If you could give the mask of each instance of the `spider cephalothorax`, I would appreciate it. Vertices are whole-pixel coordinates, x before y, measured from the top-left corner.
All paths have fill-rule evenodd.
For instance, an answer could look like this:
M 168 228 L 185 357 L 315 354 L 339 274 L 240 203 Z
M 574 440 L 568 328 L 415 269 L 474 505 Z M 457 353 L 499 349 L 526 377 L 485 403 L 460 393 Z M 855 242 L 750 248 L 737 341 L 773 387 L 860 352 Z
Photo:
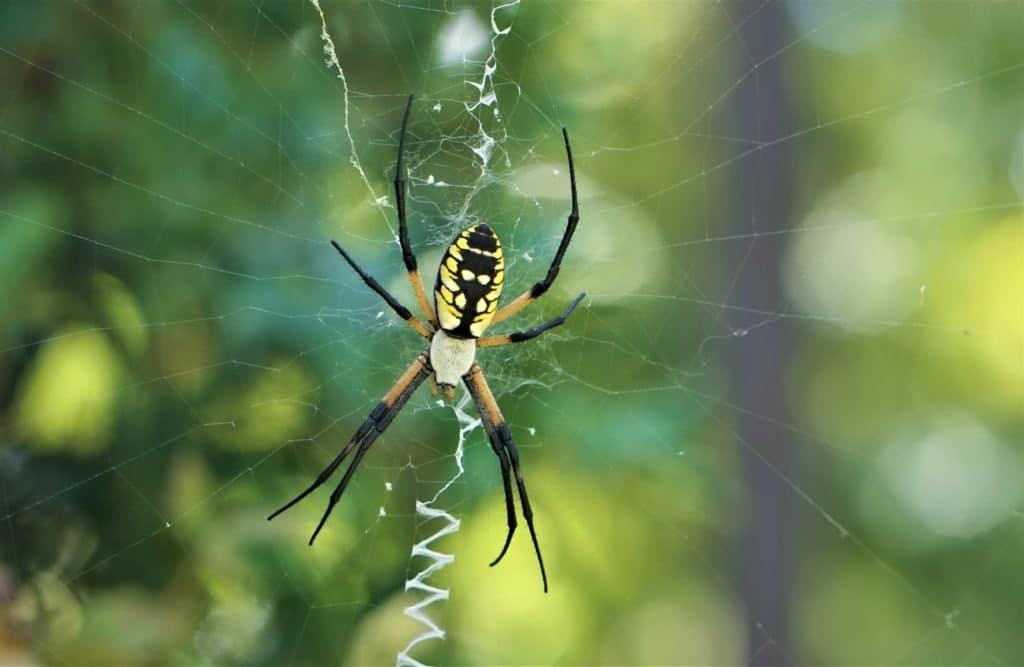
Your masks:
M 500 310 L 497 306 L 504 281 L 504 262 L 498 237 L 487 224 L 475 224 L 463 230 L 449 246 L 441 262 L 435 284 L 434 307 L 429 303 L 409 240 L 406 217 L 403 160 L 405 134 L 414 98 L 410 95 L 402 124 L 394 184 L 399 225 L 399 239 L 405 264 L 416 299 L 428 320 L 421 321 L 362 269 L 337 242 L 331 242 L 362 280 L 419 334 L 430 341 L 429 348 L 416 359 L 371 412 L 352 438 L 302 493 L 267 518 L 272 519 L 304 498 L 328 479 L 353 450 L 353 460 L 332 494 L 325 512 L 308 542 L 312 544 L 348 485 L 362 458 L 423 382 L 430 377 L 450 401 L 460 380 L 464 383 L 473 400 L 492 447 L 501 465 L 508 529 L 502 550 L 490 565 L 496 565 L 506 553 L 518 523 L 511 489 L 513 474 L 541 572 L 545 593 L 548 589 L 546 573 L 533 522 L 533 515 L 520 467 L 518 450 L 475 356 L 477 348 L 523 342 L 563 323 L 585 296 L 581 293 L 561 315 L 531 329 L 483 338 L 484 329 L 513 315 L 546 292 L 554 281 L 579 219 L 574 167 L 566 129 L 562 130 L 568 160 L 572 206 L 563 237 L 545 277 Z

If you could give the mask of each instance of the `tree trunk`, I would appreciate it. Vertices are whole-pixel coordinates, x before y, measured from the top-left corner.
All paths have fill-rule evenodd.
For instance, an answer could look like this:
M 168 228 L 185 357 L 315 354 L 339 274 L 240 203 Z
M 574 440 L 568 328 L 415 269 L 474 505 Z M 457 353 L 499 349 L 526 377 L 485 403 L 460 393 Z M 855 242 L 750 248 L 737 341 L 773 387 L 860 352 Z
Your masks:
M 748 637 L 748 662 L 752 665 L 787 665 L 793 662 L 789 636 L 793 528 L 791 512 L 792 492 L 779 474 L 790 475 L 793 442 L 791 434 L 773 424 L 790 422 L 784 399 L 785 375 L 790 359 L 789 320 L 763 314 L 783 311 L 785 301 L 781 279 L 781 265 L 787 234 L 769 234 L 788 227 L 794 166 L 789 159 L 790 142 L 784 141 L 750 151 L 753 144 L 737 142 L 737 152 L 745 154 L 735 162 L 732 234 L 755 235 L 732 243 L 732 275 L 737 278 L 732 295 L 723 295 L 723 301 L 745 308 L 760 310 L 760 314 L 731 310 L 725 312 L 734 330 L 750 330 L 730 346 L 733 384 L 732 401 L 743 409 L 726 415 L 738 433 L 747 497 L 741 520 L 745 528 L 737 543 L 737 585 L 746 606 Z M 743 80 L 731 95 L 736 137 L 764 143 L 789 135 L 791 131 L 790 106 L 783 78 L 784 55 L 777 55 L 784 46 L 786 29 L 783 3 L 734 0 L 730 6 L 736 23 L 737 39 L 735 78 Z

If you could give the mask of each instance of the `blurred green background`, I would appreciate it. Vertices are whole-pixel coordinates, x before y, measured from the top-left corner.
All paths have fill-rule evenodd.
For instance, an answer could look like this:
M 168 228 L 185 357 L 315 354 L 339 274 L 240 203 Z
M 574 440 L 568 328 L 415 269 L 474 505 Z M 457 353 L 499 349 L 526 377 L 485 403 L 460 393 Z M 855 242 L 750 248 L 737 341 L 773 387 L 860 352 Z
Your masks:
M 418 661 L 451 664 L 1024 664 L 1024 579 L 1019 564 L 1024 538 L 1024 95 L 1024 6 L 1017 2 L 620 2 L 483 4 L 452 1 L 376 3 L 321 1 L 345 80 L 326 66 L 317 8 L 307 2 L 12 2 L 0 6 L 0 599 L 0 662 L 7 664 L 388 664 L 423 629 L 402 610 L 423 598 L 403 586 L 429 563 L 410 549 L 445 524 L 415 513 L 456 474 L 460 421 L 423 388 L 369 455 L 313 549 L 305 544 L 330 495 L 325 489 L 270 524 L 264 518 L 309 483 L 422 347 L 329 248 L 336 238 L 410 308 L 390 191 L 401 112 L 410 91 L 418 95 L 409 131 L 410 230 L 428 285 L 444 246 L 463 225 L 485 219 L 498 231 L 509 257 L 507 298 L 542 276 L 569 212 L 561 126 L 569 128 L 576 158 L 583 220 L 554 289 L 513 323 L 526 328 L 555 315 L 581 290 L 589 296 L 565 327 L 523 345 L 479 353 L 518 443 L 552 587 L 544 596 L 525 528 L 500 566 L 487 568 L 506 532 L 499 469 L 479 427 L 465 434 L 465 471 L 435 502 L 463 523 L 431 547 L 456 559 L 431 579 L 451 597 L 427 609 L 447 635 L 412 649 Z

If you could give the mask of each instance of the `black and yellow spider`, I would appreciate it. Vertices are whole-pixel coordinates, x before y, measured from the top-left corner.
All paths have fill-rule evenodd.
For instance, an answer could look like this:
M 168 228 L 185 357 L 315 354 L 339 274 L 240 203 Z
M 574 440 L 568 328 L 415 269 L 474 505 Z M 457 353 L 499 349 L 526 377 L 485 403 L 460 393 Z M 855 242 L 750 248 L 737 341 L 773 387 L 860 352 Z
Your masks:
M 308 542 L 311 546 L 351 480 L 353 473 L 375 440 L 382 434 L 421 384 L 430 376 L 449 401 L 453 399 L 458 381 L 464 382 L 473 400 L 492 447 L 499 460 L 503 476 L 508 532 L 500 553 L 490 565 L 496 565 L 506 553 L 517 526 L 510 474 L 514 473 L 523 512 L 535 548 L 545 591 L 549 588 L 516 445 L 475 356 L 476 348 L 523 342 L 563 323 L 586 295 L 580 294 L 560 316 L 531 329 L 481 338 L 489 324 L 506 320 L 546 292 L 554 281 L 579 219 L 574 167 L 567 131 L 562 128 L 569 169 L 572 205 L 565 232 L 545 277 L 502 309 L 496 309 L 504 281 L 504 263 L 499 239 L 487 224 L 475 224 L 463 230 L 449 246 L 439 267 L 434 294 L 437 314 L 427 299 L 415 256 L 410 247 L 406 218 L 403 157 L 406 129 L 414 98 L 410 95 L 405 112 L 399 142 L 394 184 L 399 225 L 399 238 L 405 264 L 415 296 L 428 321 L 422 322 L 362 269 L 336 241 L 332 244 L 363 281 L 418 333 L 431 342 L 429 348 L 420 354 L 371 412 L 352 438 L 301 494 L 268 517 L 268 521 L 296 504 L 325 482 L 354 449 L 354 458 L 330 497 L 326 510 Z

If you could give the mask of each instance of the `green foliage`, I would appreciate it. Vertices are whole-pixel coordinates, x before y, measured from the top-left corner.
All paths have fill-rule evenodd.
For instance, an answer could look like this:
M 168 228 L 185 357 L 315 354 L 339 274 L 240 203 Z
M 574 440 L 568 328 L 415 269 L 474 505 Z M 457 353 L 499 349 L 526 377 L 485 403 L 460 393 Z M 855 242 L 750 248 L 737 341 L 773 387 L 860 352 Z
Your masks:
M 409 145 L 411 235 L 428 285 L 442 248 L 468 220 L 487 220 L 499 231 L 508 261 L 508 298 L 541 277 L 564 225 L 569 196 L 559 128 L 569 127 L 579 172 L 582 223 L 554 289 L 515 322 L 524 329 L 554 315 L 580 290 L 590 295 L 566 326 L 518 348 L 479 352 L 521 451 L 553 591 L 543 596 L 524 525 L 502 564 L 488 569 L 506 531 L 499 469 L 478 427 L 466 439 L 466 473 L 438 502 L 463 520 L 462 530 L 432 546 L 457 558 L 435 578 L 452 596 L 432 611 L 447 639 L 415 648 L 414 658 L 448 664 L 735 664 L 782 636 L 770 619 L 746 619 L 735 550 L 764 491 L 744 483 L 747 458 L 773 465 L 774 491 L 789 500 L 790 648 L 795 664 L 1024 663 L 1018 628 L 1024 584 L 1017 561 L 1023 482 L 1024 268 L 1021 6 L 1013 2 L 864 3 L 788 0 L 782 50 L 793 132 L 785 136 L 739 137 L 733 92 L 763 69 L 737 37 L 733 3 L 525 3 L 497 9 L 475 2 L 350 3 L 321 0 L 346 81 L 325 66 L 319 15 L 307 2 L 15 2 L 0 8 L 0 430 L 0 659 L 19 664 L 387 664 L 421 630 L 402 610 L 417 599 L 402 587 L 425 563 L 409 549 L 437 528 L 413 511 L 454 475 L 458 422 L 423 390 L 374 448 L 313 549 L 305 544 L 326 503 L 326 490 L 268 524 L 265 516 L 310 483 L 422 346 L 336 257 L 326 241 L 337 238 L 397 297 L 412 307 L 388 202 L 400 114 L 408 92 L 418 94 Z M 778 384 L 788 416 L 754 415 L 792 441 L 795 465 L 775 468 L 761 441 L 741 437 L 738 424 L 751 410 L 733 397 L 745 376 L 730 365 L 737 350 L 762 350 L 767 336 L 785 325 L 789 347 Z M 737 171 L 779 146 L 789 149 L 794 206 L 781 230 L 764 231 L 759 202 L 737 201 Z M 741 304 L 733 291 L 742 270 L 773 276 L 756 251 L 781 242 L 779 299 Z M 447 61 L 441 36 L 482 31 L 476 52 Z M 496 104 L 473 107 L 492 42 Z M 486 169 L 472 150 L 484 132 L 497 140 Z

